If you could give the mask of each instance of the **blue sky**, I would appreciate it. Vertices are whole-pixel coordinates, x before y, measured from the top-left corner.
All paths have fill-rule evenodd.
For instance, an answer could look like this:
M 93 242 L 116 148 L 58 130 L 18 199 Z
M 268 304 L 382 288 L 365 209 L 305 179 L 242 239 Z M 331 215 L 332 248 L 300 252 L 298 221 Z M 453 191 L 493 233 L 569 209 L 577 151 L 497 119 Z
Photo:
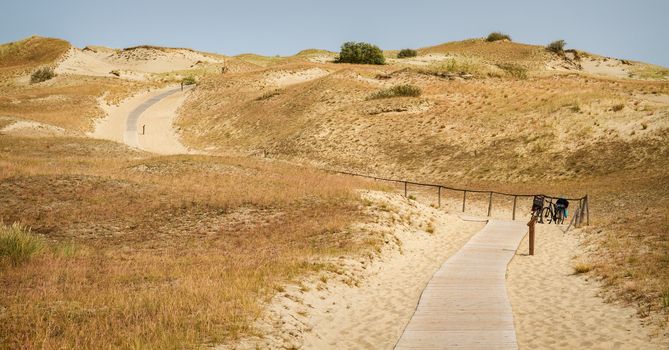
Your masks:
M 669 1 L 665 0 L 582 0 L 542 1 L 538 0 L 454 1 L 403 0 L 367 1 L 338 0 L 232 1 L 182 0 L 143 1 L 111 0 L 104 1 L 86 0 L 39 1 L 35 0 L 2 0 L 0 7 L 0 42 L 14 41 L 32 35 L 38 35 L 63 38 L 80 47 L 90 44 L 123 47 L 145 44 L 190 48 L 225 54 L 253 53 L 289 55 L 306 48 L 322 48 L 336 51 L 344 41 L 368 41 L 387 49 L 430 46 L 444 42 L 484 36 L 491 31 L 502 31 L 511 35 L 515 41 L 542 45 L 556 39 L 565 39 L 569 47 L 609 56 L 644 61 L 669 67 Z

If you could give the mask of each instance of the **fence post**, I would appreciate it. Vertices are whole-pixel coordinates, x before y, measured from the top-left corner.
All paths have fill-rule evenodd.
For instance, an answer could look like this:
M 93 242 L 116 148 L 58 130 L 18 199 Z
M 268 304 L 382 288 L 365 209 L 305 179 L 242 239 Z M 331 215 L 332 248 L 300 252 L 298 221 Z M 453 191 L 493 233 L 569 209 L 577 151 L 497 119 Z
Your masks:
M 404 185 L 404 196 L 407 197 L 407 183 L 405 180 Z
M 589 216 L 589 197 L 587 193 L 585 196 L 585 207 L 587 216 L 586 219 L 586 226 L 589 226 L 589 221 L 590 223 Z
M 467 191 L 465 189 L 463 192 L 463 197 L 462 212 L 465 212 L 465 208 L 466 198 Z
M 488 215 L 486 216 L 490 217 L 491 213 L 492 205 L 492 200 L 493 192 L 490 192 L 489 198 Z
M 514 196 L 513 205 L 512 221 L 513 220 L 515 220 L 516 212 L 516 206 L 517 200 L 517 196 Z
M 533 256 L 534 254 L 534 250 L 535 230 L 535 224 L 536 218 L 533 214 L 530 220 L 527 225 L 529 226 L 529 255 Z
M 145 135 L 145 125 L 146 124 L 142 125 L 142 135 Z
M 441 186 L 439 186 L 438 189 L 438 207 L 441 207 Z

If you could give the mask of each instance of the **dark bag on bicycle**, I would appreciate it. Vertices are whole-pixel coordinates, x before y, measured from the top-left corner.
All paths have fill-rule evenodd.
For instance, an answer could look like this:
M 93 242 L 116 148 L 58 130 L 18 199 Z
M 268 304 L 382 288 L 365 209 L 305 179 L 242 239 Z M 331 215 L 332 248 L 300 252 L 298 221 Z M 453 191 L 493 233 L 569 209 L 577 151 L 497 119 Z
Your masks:
M 560 207 L 567 208 L 568 208 L 569 204 L 569 201 L 567 199 L 563 198 L 559 198 L 556 202 L 556 205 Z
M 543 208 L 544 200 L 544 196 L 534 196 L 532 208 L 532 212 L 538 211 L 539 210 Z

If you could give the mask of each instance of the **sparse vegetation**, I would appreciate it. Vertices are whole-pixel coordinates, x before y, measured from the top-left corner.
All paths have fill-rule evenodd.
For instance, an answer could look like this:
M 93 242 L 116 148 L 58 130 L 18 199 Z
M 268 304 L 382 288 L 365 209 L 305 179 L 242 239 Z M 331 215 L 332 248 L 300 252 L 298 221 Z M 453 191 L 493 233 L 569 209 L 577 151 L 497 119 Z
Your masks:
M 121 75 L 119 70 L 111 70 L 110 73 L 111 74 L 117 77 L 121 77 L 119 76 Z
M 624 104 L 616 104 L 612 106 L 612 111 L 617 112 L 622 110 L 623 108 L 624 110 Z
M 0 269 L 3 269 L 1 264 L 6 261 L 12 265 L 17 266 L 27 261 L 36 254 L 43 248 L 43 243 L 41 239 L 35 235 L 26 227 L 18 223 L 15 223 L 9 226 L 0 223 Z
M 503 40 L 506 40 L 511 41 L 511 37 L 507 34 L 499 32 L 492 32 L 487 36 L 486 41 L 491 42 Z
M 587 263 L 581 262 L 576 262 L 573 267 L 575 274 L 581 274 L 586 273 L 592 270 L 592 265 Z
M 498 64 L 498 67 L 502 69 L 510 75 L 515 78 L 520 79 L 527 79 L 527 68 L 523 67 L 522 65 L 509 63 L 504 63 L 506 64 Z
M 420 96 L 422 91 L 419 87 L 413 85 L 406 84 L 394 86 L 390 88 L 381 90 L 374 93 L 367 98 L 370 100 L 375 99 L 379 99 L 397 97 L 416 97 Z
M 49 67 L 43 67 L 33 72 L 30 80 L 32 84 L 43 82 L 51 79 L 55 77 L 55 73 L 53 69 Z
M 372 44 L 361 42 L 346 42 L 341 46 L 341 50 L 336 60 L 337 63 L 369 64 L 381 65 L 385 63 L 385 58 L 381 49 L 378 47 Z
M 566 43 L 564 40 L 556 40 L 547 45 L 546 48 L 549 51 L 558 54 L 563 54 Z
M 192 76 L 187 76 L 189 77 L 184 77 L 182 80 L 182 84 L 185 85 L 192 85 L 196 84 L 196 79 Z
M 403 58 L 407 58 L 416 57 L 417 55 L 417 51 L 413 49 L 403 49 L 398 53 L 397 58 L 401 59 Z

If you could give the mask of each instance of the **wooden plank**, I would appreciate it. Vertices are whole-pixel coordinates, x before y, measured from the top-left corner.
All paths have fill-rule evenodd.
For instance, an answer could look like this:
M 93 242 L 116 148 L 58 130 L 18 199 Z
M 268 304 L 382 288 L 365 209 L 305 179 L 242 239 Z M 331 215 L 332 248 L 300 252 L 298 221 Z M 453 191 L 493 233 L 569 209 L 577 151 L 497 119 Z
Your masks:
M 422 294 L 414 314 L 394 349 L 517 349 L 517 345 L 512 310 L 507 296 L 505 282 L 506 268 L 527 231 L 526 223 L 510 221 L 491 221 L 455 254 L 448 259 L 434 275 L 424 290 Z

